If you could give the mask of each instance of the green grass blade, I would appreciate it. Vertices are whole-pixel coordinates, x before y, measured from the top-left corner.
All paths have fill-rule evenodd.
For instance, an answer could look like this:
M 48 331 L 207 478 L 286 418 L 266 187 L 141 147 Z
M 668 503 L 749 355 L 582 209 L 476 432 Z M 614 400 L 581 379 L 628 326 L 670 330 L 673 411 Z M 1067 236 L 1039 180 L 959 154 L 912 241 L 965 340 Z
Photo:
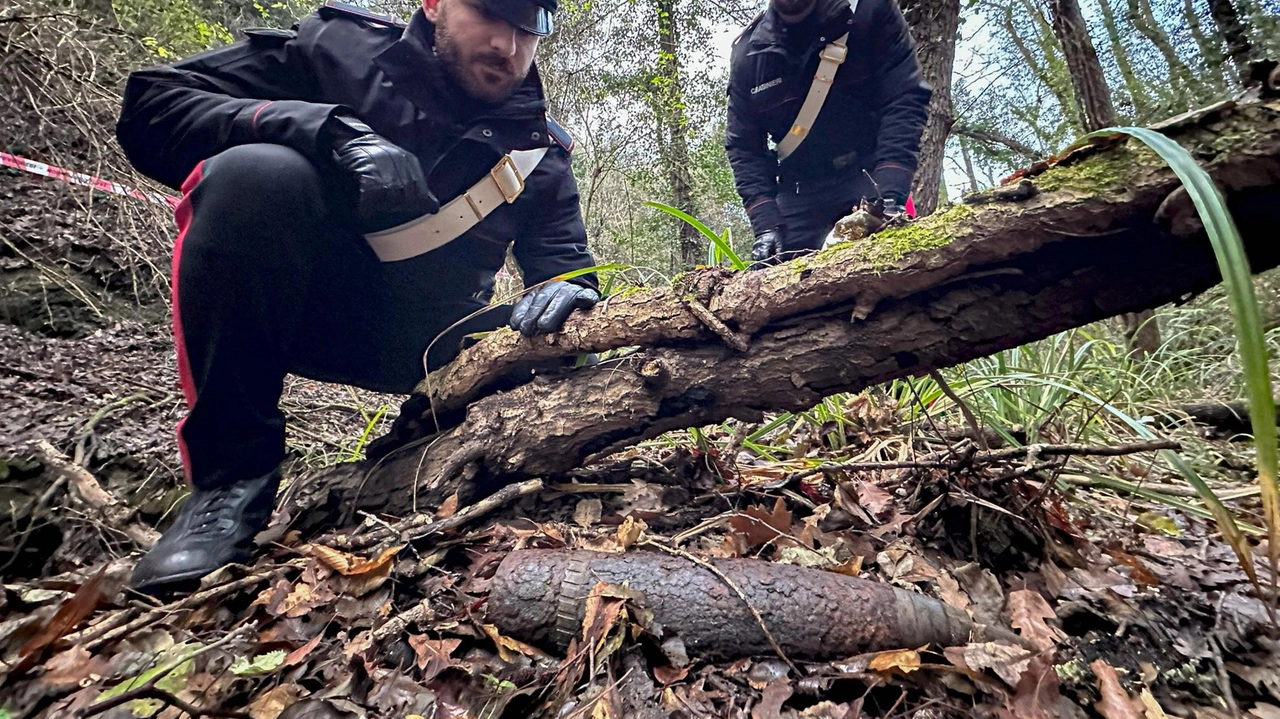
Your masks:
M 656 201 L 645 201 L 643 205 L 657 209 L 690 224 L 712 243 L 723 256 L 729 259 L 733 268 L 737 270 L 746 270 L 748 265 L 739 257 L 726 240 L 706 226 L 703 222 L 679 209 Z
M 1268 530 L 1269 559 L 1274 589 L 1280 574 L 1280 487 L 1277 483 L 1277 441 L 1274 403 L 1260 316 L 1250 268 L 1238 230 L 1219 189 L 1208 174 L 1185 149 L 1166 136 L 1147 128 L 1119 127 L 1093 133 L 1098 136 L 1118 132 L 1137 138 L 1146 144 L 1166 162 L 1182 182 L 1196 209 L 1211 241 L 1228 296 L 1237 332 L 1237 345 L 1244 371 L 1257 456 L 1258 479 Z M 1248 572 L 1253 567 L 1249 559 Z

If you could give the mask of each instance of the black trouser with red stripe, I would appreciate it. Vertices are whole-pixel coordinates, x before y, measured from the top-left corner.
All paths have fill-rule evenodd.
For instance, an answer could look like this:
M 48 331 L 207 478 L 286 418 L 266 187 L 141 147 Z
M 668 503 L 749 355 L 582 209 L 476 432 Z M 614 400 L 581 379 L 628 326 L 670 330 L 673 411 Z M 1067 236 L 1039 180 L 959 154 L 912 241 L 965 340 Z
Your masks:
M 278 405 L 286 373 L 387 392 L 409 393 L 424 374 L 423 353 L 439 333 L 485 304 L 477 298 L 441 298 L 439 288 L 448 280 L 422 271 L 422 263 L 380 263 L 347 218 L 328 211 L 343 204 L 334 201 L 314 166 L 292 148 L 261 144 L 236 147 L 200 164 L 183 186 L 184 197 L 177 211 L 179 233 L 173 260 L 173 318 L 180 376 L 190 411 L 177 430 L 188 478 L 197 488 L 210 489 L 267 474 L 283 460 L 285 421 Z M 462 335 L 504 325 L 511 308 L 501 305 L 453 329 L 430 348 L 432 369 L 453 358 Z

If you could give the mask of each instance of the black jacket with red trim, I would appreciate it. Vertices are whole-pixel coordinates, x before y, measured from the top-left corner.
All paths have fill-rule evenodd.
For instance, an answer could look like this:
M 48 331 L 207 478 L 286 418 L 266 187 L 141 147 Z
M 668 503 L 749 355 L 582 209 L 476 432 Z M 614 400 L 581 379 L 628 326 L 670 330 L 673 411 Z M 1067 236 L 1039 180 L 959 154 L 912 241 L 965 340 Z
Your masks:
M 788 32 L 798 32 L 781 21 L 771 6 L 753 21 L 735 41 L 731 57 L 726 148 L 737 186 L 756 233 L 783 225 L 774 201 L 781 182 L 792 183 L 846 173 L 869 172 L 884 195 L 904 202 L 910 190 L 932 90 L 922 80 L 910 31 L 894 0 L 860 0 L 852 14 L 849 0 L 817 0 L 808 40 L 798 45 Z M 848 54 L 835 76 L 832 89 L 813 127 L 794 153 L 780 164 L 766 139 L 771 136 L 775 143 L 787 134 L 812 84 L 822 48 L 848 31 Z
M 487 300 L 510 243 L 527 285 L 596 264 L 588 251 L 576 184 L 571 171 L 568 136 L 547 119 L 545 101 L 537 68 L 501 106 L 476 106 L 454 85 L 433 49 L 434 27 L 419 9 L 406 26 L 332 2 L 288 30 L 246 29 L 246 39 L 172 64 L 132 73 L 126 87 L 117 138 L 136 169 L 175 189 L 201 161 L 237 144 L 274 143 L 294 148 L 324 169 L 331 164 L 331 140 L 325 137 L 329 119 L 338 113 L 357 116 L 379 134 L 417 155 L 433 192 L 443 204 L 473 186 L 510 150 L 551 147 L 514 202 L 500 207 L 464 235 L 445 246 L 411 260 L 440 278 L 441 299 L 475 296 Z M 576 283 L 595 286 L 594 275 L 574 279 Z

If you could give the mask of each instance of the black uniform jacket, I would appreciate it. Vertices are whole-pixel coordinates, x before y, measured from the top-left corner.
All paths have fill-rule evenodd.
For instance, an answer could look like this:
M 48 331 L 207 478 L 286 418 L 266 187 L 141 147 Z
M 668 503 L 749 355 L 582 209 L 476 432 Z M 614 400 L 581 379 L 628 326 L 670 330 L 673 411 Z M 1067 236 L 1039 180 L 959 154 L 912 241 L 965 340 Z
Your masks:
M 246 40 L 165 66 L 132 73 L 127 84 L 116 137 L 137 170 L 176 189 L 199 162 L 235 145 L 264 142 L 291 146 L 324 168 L 331 150 L 322 130 L 334 113 L 354 114 L 386 138 L 417 155 L 433 192 L 443 203 L 461 194 L 485 175 L 509 150 L 552 147 L 527 180 L 524 192 L 511 204 L 501 206 L 461 237 L 439 249 L 410 260 L 439 278 L 439 299 L 473 296 L 488 300 L 509 243 L 514 242 L 514 254 L 528 285 L 595 264 L 587 249 L 577 187 L 571 172 L 568 136 L 552 124 L 557 136 L 550 133 L 537 69 L 501 106 L 479 106 L 469 101 L 449 78 L 433 50 L 434 28 L 419 9 L 407 26 L 336 5 L 323 7 L 290 30 L 246 29 Z M 574 279 L 576 283 L 595 286 L 594 276 Z
M 726 148 L 738 189 L 757 232 L 783 225 L 774 200 L 782 185 L 794 189 L 794 183 L 844 174 L 857 178 L 864 170 L 870 173 L 883 194 L 904 202 L 910 190 L 931 90 L 922 80 L 910 32 L 894 0 L 860 0 L 852 15 L 849 0 L 818 0 L 810 39 L 800 47 L 787 39 L 788 28 L 769 6 L 735 41 L 731 58 Z M 813 82 L 821 49 L 848 31 L 848 52 L 813 128 L 792 155 L 780 164 L 765 140 L 768 134 L 777 142 L 787 134 Z

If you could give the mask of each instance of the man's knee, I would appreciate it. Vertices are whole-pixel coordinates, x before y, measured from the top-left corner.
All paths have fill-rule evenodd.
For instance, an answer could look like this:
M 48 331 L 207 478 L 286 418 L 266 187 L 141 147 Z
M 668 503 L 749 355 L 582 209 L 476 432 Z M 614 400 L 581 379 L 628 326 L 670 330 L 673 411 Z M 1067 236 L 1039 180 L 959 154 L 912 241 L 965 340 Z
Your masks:
M 320 174 L 313 164 L 299 152 L 285 146 L 269 144 L 251 144 L 231 148 L 203 162 L 198 183 L 191 189 L 194 213 L 198 216 L 203 209 L 217 215 L 222 222 L 240 216 L 250 223 L 262 223 L 272 218 L 300 216 L 314 218 L 324 210 L 323 192 Z

